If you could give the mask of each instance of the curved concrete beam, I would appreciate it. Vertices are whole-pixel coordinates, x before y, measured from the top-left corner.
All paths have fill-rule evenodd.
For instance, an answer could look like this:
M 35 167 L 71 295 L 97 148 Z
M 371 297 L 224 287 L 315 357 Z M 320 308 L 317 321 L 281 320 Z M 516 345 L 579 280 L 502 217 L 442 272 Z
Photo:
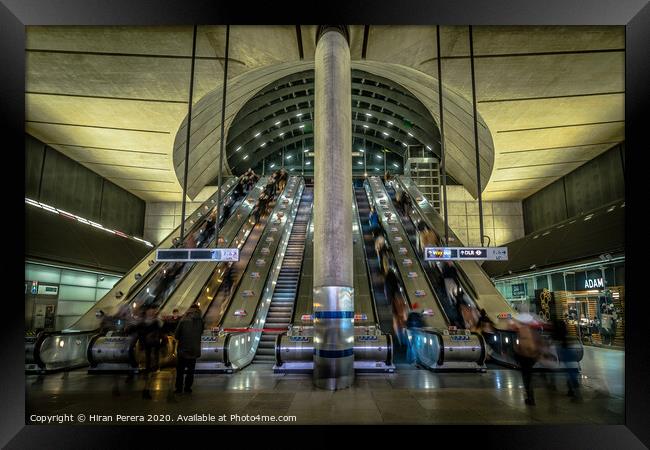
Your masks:
M 192 130 L 190 141 L 190 165 L 188 173 L 188 196 L 193 199 L 217 174 L 220 125 L 221 86 L 217 87 L 198 101 L 193 109 Z M 472 105 L 470 101 L 447 87 L 443 93 L 445 112 L 445 146 L 448 172 L 475 197 L 479 194 L 476 182 L 476 164 L 473 133 Z M 245 73 L 230 80 L 227 94 L 225 123 L 227 131 L 239 110 L 252 98 L 266 86 L 286 76 L 314 68 L 313 61 L 302 61 L 269 66 Z M 401 65 L 366 60 L 353 62 L 352 67 L 390 80 L 403 87 L 424 104 L 435 122 L 439 124 L 437 80 L 423 72 Z M 494 146 L 491 132 L 479 114 L 478 120 L 479 126 L 481 173 L 481 191 L 485 188 L 491 176 L 494 163 Z M 174 166 L 178 179 L 182 183 L 184 165 L 187 116 L 181 124 L 174 143 Z

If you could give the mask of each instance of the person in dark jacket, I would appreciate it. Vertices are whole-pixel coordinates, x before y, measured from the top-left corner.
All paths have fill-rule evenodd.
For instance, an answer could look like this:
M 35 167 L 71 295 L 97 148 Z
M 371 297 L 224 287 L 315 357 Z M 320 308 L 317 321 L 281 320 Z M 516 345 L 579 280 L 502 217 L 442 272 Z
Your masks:
M 201 340 L 204 324 L 200 309 L 197 305 L 192 305 L 179 323 L 175 333 L 175 336 L 178 343 L 177 348 L 177 363 L 176 374 L 175 393 L 181 393 L 184 387 L 184 392 L 188 393 L 192 392 L 191 387 L 193 383 L 196 360 L 201 356 Z
M 163 332 L 162 330 L 163 324 L 161 319 L 157 317 L 157 308 L 153 307 L 149 307 L 145 310 L 142 322 L 138 326 L 138 337 L 141 347 L 145 352 L 145 368 L 144 372 L 146 377 L 145 387 L 142 394 L 144 399 L 151 399 L 150 386 L 152 373 L 158 371 L 159 367 L 160 348 L 162 347 L 163 339 Z
M 564 320 L 556 319 L 552 323 L 552 337 L 557 351 L 559 362 L 563 367 L 567 376 L 568 396 L 577 400 L 581 399 L 580 385 L 578 379 L 578 372 L 567 366 L 573 360 L 571 348 L 569 344 L 567 325 Z

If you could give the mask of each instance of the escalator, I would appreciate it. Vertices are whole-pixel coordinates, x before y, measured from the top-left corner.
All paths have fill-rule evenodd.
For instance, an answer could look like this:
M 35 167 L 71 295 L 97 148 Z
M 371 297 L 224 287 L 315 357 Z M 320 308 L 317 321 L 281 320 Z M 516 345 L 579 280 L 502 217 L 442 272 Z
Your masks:
M 374 294 L 369 285 L 369 270 L 366 263 L 362 229 L 362 221 L 359 216 L 360 208 L 354 200 L 356 195 L 353 190 L 353 207 L 355 211 L 352 218 L 353 251 L 354 333 L 354 372 L 379 373 L 392 372 L 396 369 L 393 363 L 393 340 L 390 334 L 382 331 L 378 323 L 378 312 L 375 307 Z M 287 331 L 278 334 L 275 343 L 275 364 L 273 370 L 277 373 L 309 373 L 313 371 L 314 334 L 313 313 L 313 277 L 314 261 L 313 224 L 306 228 L 305 244 L 302 268 L 290 327 Z
M 200 298 L 196 301 L 205 313 L 203 317 L 206 329 L 217 328 L 224 313 L 229 304 L 232 294 L 236 290 L 247 267 L 254 251 L 259 242 L 260 237 L 267 224 L 268 218 L 268 214 L 263 214 L 258 222 L 253 228 L 244 245 L 240 251 L 240 256 L 239 261 L 235 262 L 221 275 L 214 276 L 210 281 L 216 286 L 217 292 L 210 301 L 210 285 L 206 286 L 205 293 L 205 299 Z M 215 286 L 211 289 L 214 293 Z
M 266 223 L 264 216 L 259 224 L 250 216 L 258 199 L 266 184 L 266 179 L 262 178 L 254 187 L 241 207 L 234 212 L 232 219 L 227 222 L 220 234 L 221 244 L 240 248 L 240 260 L 235 263 L 216 263 L 204 262 L 194 263 L 196 267 L 183 283 L 172 294 L 161 310 L 172 312 L 173 308 L 183 312 L 193 304 L 197 304 L 203 313 L 209 311 L 212 316 L 226 309 L 230 300 L 228 283 L 222 282 L 230 280 L 235 284 L 241 274 L 240 266 L 246 267 L 246 255 L 250 256 Z M 135 335 L 123 333 L 116 335 L 97 336 L 89 345 L 88 358 L 91 364 L 89 372 L 98 373 L 109 371 L 136 371 L 141 364 L 137 359 L 142 356 L 136 349 Z M 171 365 L 175 357 L 173 340 L 167 340 L 160 353 L 160 366 Z
M 264 330 L 261 335 L 257 351 L 252 362 L 272 364 L 275 362 L 275 345 L 277 337 L 281 332 L 285 332 L 290 325 L 299 284 L 308 225 L 312 214 L 313 198 L 313 187 L 306 187 L 303 192 L 300 204 L 293 225 L 283 260 L 281 269 L 277 279 L 270 305 Z
M 370 212 L 370 205 L 364 187 L 355 187 L 354 191 L 356 203 L 360 220 L 365 256 L 370 279 L 369 282 L 375 302 L 377 320 L 383 332 L 392 336 L 393 346 L 393 362 L 398 363 L 405 363 L 407 347 L 403 345 L 395 334 L 393 327 L 393 310 L 390 302 L 386 297 L 384 289 L 385 281 L 384 277 L 380 269 L 379 261 L 376 254 L 374 244 L 374 240 L 368 220 Z
M 91 340 L 105 323 L 101 323 L 104 318 L 113 316 L 127 305 L 134 308 L 151 299 L 152 286 L 161 279 L 171 265 L 167 263 L 155 263 L 155 253 L 158 248 L 173 248 L 182 244 L 178 241 L 180 226 L 148 254 L 101 299 L 90 308 L 75 324 L 61 332 L 40 334 L 34 343 L 32 338 L 26 344 L 33 349 L 32 360 L 36 363 L 39 373 L 73 368 L 87 365 L 87 351 Z M 215 217 L 219 190 L 186 219 L 185 224 L 188 230 L 187 237 L 198 235 L 203 226 L 207 224 L 211 215 Z M 224 199 L 234 195 L 233 191 L 238 182 L 238 178 L 231 178 L 224 183 L 220 190 Z M 169 295 L 180 282 L 167 284 L 158 294 L 161 299 Z M 175 278 L 180 281 L 189 272 L 189 268 L 183 266 Z M 211 244 L 209 239 L 203 239 L 203 247 Z M 201 237 L 206 238 L 204 233 Z M 237 199 L 240 204 L 241 199 Z
M 516 315 L 516 311 L 510 306 L 496 288 L 488 276 L 476 261 L 455 261 L 451 263 L 455 266 L 458 275 L 456 283 L 460 285 L 473 306 L 478 309 L 485 309 L 488 318 L 494 323 L 495 333 L 485 333 L 486 351 L 494 362 L 507 366 L 517 366 L 514 356 L 514 345 L 516 341 L 516 335 L 511 329 L 509 321 Z M 407 211 L 407 215 L 401 216 L 402 222 L 412 225 L 421 220 L 439 236 L 444 236 L 445 232 L 444 221 L 418 189 L 414 182 L 409 177 L 399 176 L 392 183 L 392 190 L 402 190 L 410 196 L 412 207 Z M 578 368 L 583 355 L 583 351 L 581 342 L 577 342 L 572 346 L 573 352 L 571 368 Z M 438 284 L 439 288 L 446 292 L 440 282 L 442 277 L 434 264 L 426 271 L 433 285 Z M 464 246 L 461 242 L 450 228 L 448 229 L 450 246 Z M 559 360 L 556 355 L 556 364 L 560 367 Z
M 412 346 L 418 365 L 433 370 L 485 370 L 485 362 L 486 352 L 484 339 L 478 334 L 465 329 L 458 332 L 449 327 L 450 320 L 438 296 L 438 290 L 433 288 L 427 277 L 422 263 L 411 241 L 412 237 L 403 225 L 383 183 L 379 177 L 370 177 L 364 185 L 370 203 L 378 213 L 381 225 L 388 245 L 393 255 L 393 260 L 401 279 L 400 291 L 406 298 L 409 310 L 416 310 L 421 313 L 423 323 L 421 327 L 407 329 L 408 345 Z
M 417 257 L 431 287 L 434 291 L 442 309 L 448 319 L 448 323 L 459 328 L 464 328 L 464 323 L 461 315 L 455 306 L 455 301 L 449 295 L 445 287 L 445 282 L 439 269 L 433 262 L 425 261 L 424 256 L 418 249 L 417 237 L 418 233 L 411 217 L 399 208 L 396 198 L 396 192 L 392 185 L 386 184 L 386 190 L 390 197 L 397 213 L 399 217 Z
M 250 240 L 251 253 L 246 264 L 242 264 L 242 271 L 237 284 L 233 283 L 233 291 L 228 302 L 207 311 L 203 336 L 201 357 L 197 361 L 196 370 L 200 372 L 219 373 L 229 373 L 242 368 L 251 363 L 255 355 L 267 320 L 277 320 L 268 316 L 274 291 L 280 273 L 305 183 L 297 177 L 290 177 L 283 192 L 279 195 L 272 211 L 266 218 L 266 226 L 259 228 L 260 236 Z

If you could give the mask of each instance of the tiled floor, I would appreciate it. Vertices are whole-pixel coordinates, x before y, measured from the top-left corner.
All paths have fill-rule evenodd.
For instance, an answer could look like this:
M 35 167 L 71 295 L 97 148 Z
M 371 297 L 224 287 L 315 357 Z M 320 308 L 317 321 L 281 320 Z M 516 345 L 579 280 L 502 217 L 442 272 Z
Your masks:
M 155 374 L 153 400 L 142 400 L 141 393 L 144 381 L 137 377 L 128 383 L 125 375 L 89 375 L 83 370 L 40 377 L 27 375 L 27 414 L 81 413 L 86 414 L 170 414 L 174 423 L 178 415 L 205 414 L 226 415 L 228 424 L 247 422 L 230 421 L 230 415 L 294 415 L 298 424 L 361 424 L 365 423 L 478 424 L 583 423 L 620 424 L 624 422 L 624 355 L 622 351 L 585 347 L 582 377 L 583 402 L 574 402 L 566 396 L 566 384 L 563 374 L 534 375 L 537 405 L 533 407 L 523 404 L 523 386 L 519 372 L 501 368 L 492 368 L 486 373 L 434 373 L 400 365 L 394 374 L 367 374 L 357 376 L 352 388 L 334 392 L 323 391 L 313 387 L 310 375 L 273 374 L 269 365 L 255 365 L 232 375 L 197 375 L 192 394 L 175 396 L 170 393 L 172 371 L 166 370 Z M 119 386 L 119 396 L 113 389 Z M 554 391 L 551 381 L 558 387 Z

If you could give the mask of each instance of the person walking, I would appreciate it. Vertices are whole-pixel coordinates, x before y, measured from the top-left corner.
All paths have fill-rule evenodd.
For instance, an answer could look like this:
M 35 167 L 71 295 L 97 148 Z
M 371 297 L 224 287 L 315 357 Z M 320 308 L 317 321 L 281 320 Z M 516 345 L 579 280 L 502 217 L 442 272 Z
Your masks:
M 514 347 L 515 354 L 515 358 L 520 368 L 526 393 L 525 404 L 531 406 L 535 405 L 534 391 L 532 383 L 532 371 L 533 367 L 541 355 L 542 344 L 541 339 L 537 330 L 533 329 L 530 323 L 521 321 L 516 324 L 517 334 Z
M 567 383 L 568 391 L 567 396 L 571 397 L 577 400 L 581 400 L 581 395 L 579 387 L 578 374 L 577 370 L 570 368 L 568 363 L 572 360 L 572 353 L 568 338 L 568 329 L 565 321 L 560 319 L 555 319 L 552 323 L 552 337 L 557 351 L 559 363 L 566 372 L 567 376 Z
M 201 336 L 203 331 L 204 323 L 199 306 L 194 303 L 188 310 L 179 323 L 175 333 L 175 337 L 177 341 L 177 363 L 176 372 L 175 393 L 191 393 L 194 377 L 194 373 L 196 361 L 201 355 Z
M 138 328 L 138 336 L 140 344 L 145 352 L 145 367 L 144 371 L 146 379 L 144 389 L 142 395 L 144 399 L 151 399 L 150 387 L 153 373 L 159 370 L 159 365 L 160 349 L 162 345 L 163 335 L 162 331 L 163 325 L 162 320 L 157 317 L 157 308 L 153 307 L 148 307 L 144 313 L 144 317 Z

